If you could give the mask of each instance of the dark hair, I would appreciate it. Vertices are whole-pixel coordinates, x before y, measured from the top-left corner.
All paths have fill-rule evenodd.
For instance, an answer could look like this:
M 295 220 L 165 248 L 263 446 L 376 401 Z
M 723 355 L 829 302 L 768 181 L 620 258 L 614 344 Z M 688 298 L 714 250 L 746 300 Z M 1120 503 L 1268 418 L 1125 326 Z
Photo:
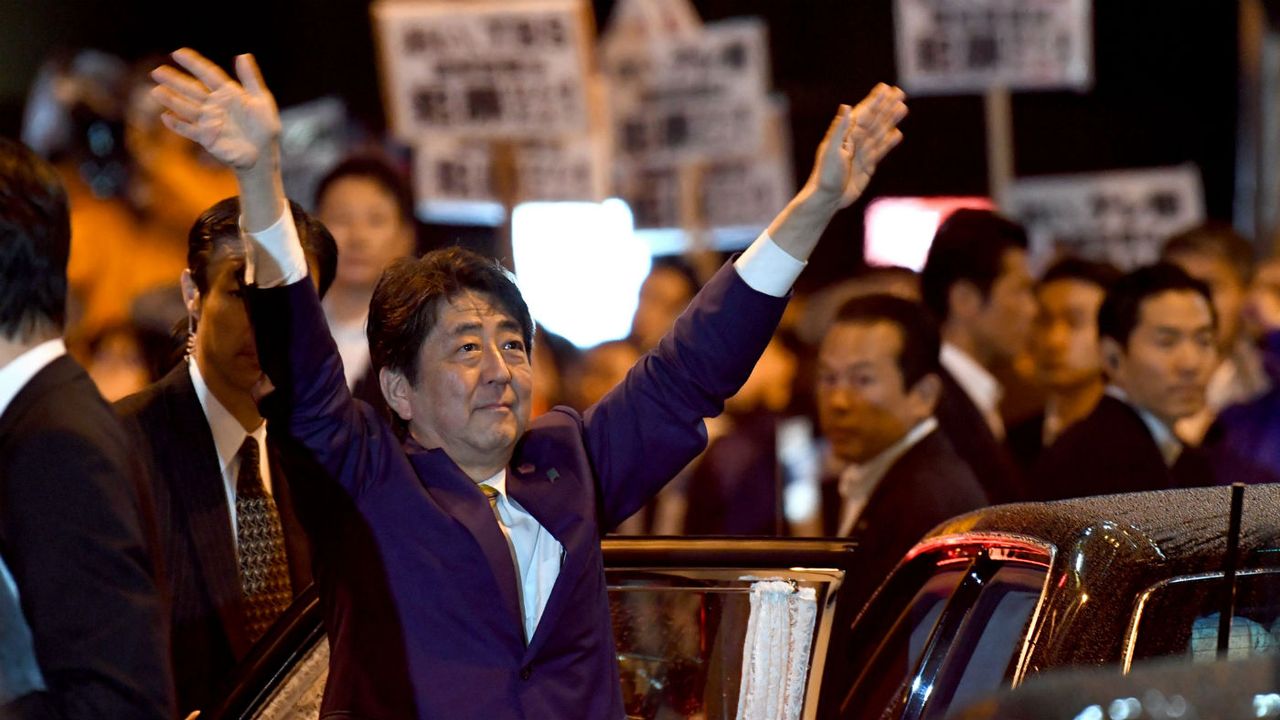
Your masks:
M 414 218 L 414 206 L 412 192 L 405 177 L 387 161 L 374 155 L 360 155 L 346 158 L 324 175 L 317 184 L 314 196 L 314 206 L 318 212 L 327 190 L 338 180 L 352 177 L 370 180 L 391 196 L 402 219 L 412 225 Z
M 989 210 L 963 208 L 955 211 L 939 226 L 932 241 L 924 268 L 921 274 L 921 290 L 924 303 L 932 311 L 939 322 L 945 322 L 949 316 L 949 296 L 951 288 L 958 282 L 967 281 L 975 285 L 985 299 L 1003 271 L 1005 254 L 1011 250 L 1026 250 L 1028 246 L 1027 234 L 1022 226 Z
M 901 347 L 896 359 L 896 363 L 903 376 L 903 387 L 909 389 L 925 376 L 939 371 L 940 337 L 938 327 L 926 309 L 919 303 L 888 294 L 873 294 L 853 298 L 840 307 L 831 327 L 841 324 L 872 324 L 878 322 L 887 322 L 896 326 L 901 337 Z
M 1254 246 L 1228 224 L 1218 221 L 1211 221 L 1187 229 L 1169 238 L 1162 249 L 1161 260 L 1170 260 L 1177 255 L 1186 254 L 1207 255 L 1225 260 L 1242 285 L 1248 284 L 1253 274 L 1255 259 Z
M 496 261 L 464 248 L 452 247 L 430 252 L 420 258 L 400 258 L 386 269 L 375 288 L 371 299 L 367 335 L 374 372 L 384 367 L 400 372 L 413 385 L 417 385 L 417 362 L 419 350 L 436 323 L 440 306 L 462 293 L 470 291 L 488 296 L 520 326 L 527 354 L 532 354 L 534 326 L 530 312 L 511 274 Z
M 1132 332 L 1138 324 L 1142 304 L 1149 299 L 1167 292 L 1190 292 L 1198 294 L 1205 300 L 1215 327 L 1217 320 L 1209 288 L 1203 283 L 1193 278 L 1176 265 L 1166 262 L 1161 262 L 1132 271 L 1120 278 L 1108 292 L 1099 310 L 1098 321 L 1099 337 L 1114 339 L 1127 348 Z
M 240 209 L 238 198 L 233 196 L 216 203 L 199 216 L 188 233 L 187 266 L 197 287 L 202 294 L 207 293 L 209 285 L 208 269 L 209 261 L 218 246 L 239 242 L 241 236 L 239 223 Z M 314 265 L 318 274 L 317 283 L 319 293 L 322 298 L 335 278 L 338 252 L 335 240 L 324 225 L 305 211 L 298 203 L 290 201 L 290 209 L 298 232 L 298 236 L 309 262 Z
M 54 168 L 24 145 L 0 137 L 0 278 L 0 333 L 9 338 L 19 339 L 46 324 L 60 333 L 66 320 L 67 268 L 70 246 L 70 220 L 66 192 Z
M 1065 257 L 1052 264 L 1037 283 L 1040 288 L 1052 282 L 1067 280 L 1095 285 L 1106 293 L 1124 274 L 1110 263 L 1093 261 L 1075 257 Z
M 689 290 L 690 299 L 697 294 L 701 287 L 701 282 L 696 271 L 691 264 L 679 255 L 654 256 L 649 275 L 653 275 L 660 271 L 669 271 L 677 274 L 684 280 Z

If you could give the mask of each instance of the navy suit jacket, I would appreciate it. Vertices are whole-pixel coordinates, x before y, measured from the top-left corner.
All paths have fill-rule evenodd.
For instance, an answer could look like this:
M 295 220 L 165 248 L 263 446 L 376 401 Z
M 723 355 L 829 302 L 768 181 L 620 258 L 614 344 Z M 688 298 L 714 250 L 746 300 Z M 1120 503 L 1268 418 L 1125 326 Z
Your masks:
M 308 282 L 247 293 L 262 365 L 277 389 L 263 411 L 293 438 L 293 452 L 314 462 L 312 476 L 293 479 L 294 500 L 311 539 L 331 650 L 330 673 L 320 716 L 350 718 L 502 718 L 615 720 L 624 716 L 600 544 L 601 536 L 646 503 L 706 445 L 703 418 L 716 415 L 746 379 L 773 332 L 787 301 L 755 292 L 727 265 L 711 280 L 656 349 L 644 356 L 617 387 L 583 414 L 559 407 L 534 421 L 515 449 L 507 480 L 508 493 L 562 544 L 565 552 L 560 573 L 532 640 L 525 646 L 512 555 L 483 494 L 443 451 L 400 442 L 372 408 L 351 398 L 313 286 Z
M 155 504 L 171 604 L 173 666 L 180 716 L 197 709 L 208 710 L 220 695 L 236 663 L 246 655 L 250 647 L 243 611 L 243 593 L 225 486 L 212 434 L 185 361 L 156 383 L 118 402 L 115 407 L 142 463 Z M 311 585 L 310 558 L 305 535 L 292 510 L 286 472 L 279 461 L 273 433 L 267 434 L 273 496 L 279 509 L 295 596 Z

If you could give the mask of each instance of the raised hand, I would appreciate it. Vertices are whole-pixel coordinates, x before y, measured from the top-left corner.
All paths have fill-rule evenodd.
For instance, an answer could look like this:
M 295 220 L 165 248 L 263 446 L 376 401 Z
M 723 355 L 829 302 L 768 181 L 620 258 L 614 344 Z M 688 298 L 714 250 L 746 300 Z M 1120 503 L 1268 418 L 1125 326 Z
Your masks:
M 161 121 L 171 130 L 199 144 L 215 158 L 240 174 L 262 169 L 264 159 L 274 164 L 276 147 L 281 125 L 275 101 L 265 84 L 255 61 L 250 54 L 236 57 L 236 71 L 239 83 L 232 79 L 216 65 L 195 51 L 184 48 L 173 53 L 172 57 L 189 75 L 167 66 L 158 67 L 151 75 L 158 85 L 152 89 L 152 96 L 165 110 Z
M 837 208 L 846 207 L 859 197 L 868 185 L 880 160 L 903 139 L 897 125 L 907 113 L 903 92 L 899 89 L 880 83 L 854 108 L 842 104 L 818 148 L 814 167 L 805 189 L 822 199 L 834 202 Z

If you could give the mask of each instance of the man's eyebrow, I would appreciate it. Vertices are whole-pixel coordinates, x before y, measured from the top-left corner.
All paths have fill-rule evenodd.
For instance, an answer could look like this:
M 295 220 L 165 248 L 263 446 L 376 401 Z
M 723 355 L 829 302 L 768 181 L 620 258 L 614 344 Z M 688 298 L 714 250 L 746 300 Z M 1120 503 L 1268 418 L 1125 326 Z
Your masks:
M 499 322 L 499 330 L 518 332 L 523 332 L 523 328 L 515 321 L 511 319 L 505 319 Z
M 454 336 L 477 333 L 481 331 L 482 327 L 481 323 L 475 322 L 466 322 L 451 326 L 446 329 L 446 334 L 450 336 Z

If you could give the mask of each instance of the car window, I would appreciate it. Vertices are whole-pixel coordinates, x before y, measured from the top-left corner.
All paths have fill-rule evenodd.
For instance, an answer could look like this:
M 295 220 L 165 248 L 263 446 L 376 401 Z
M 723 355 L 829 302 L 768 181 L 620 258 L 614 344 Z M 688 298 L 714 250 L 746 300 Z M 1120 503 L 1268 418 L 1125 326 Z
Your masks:
M 837 588 L 836 575 L 781 569 L 775 572 L 718 570 L 649 570 L 617 569 L 607 570 L 608 588 L 624 705 L 629 720 L 664 720 L 670 718 L 732 718 L 737 716 L 746 636 L 751 613 L 750 588 L 759 576 L 792 580 L 797 588 L 815 588 L 818 597 L 812 656 L 824 657 L 832 607 L 825 601 Z M 815 675 L 808 678 L 804 717 L 812 717 L 820 678 Z
M 943 667 L 934 682 L 933 691 L 926 704 L 925 718 L 943 718 L 951 708 L 964 708 L 981 698 L 1009 684 L 1017 652 L 1022 646 L 1027 625 L 1041 596 L 1046 576 L 1046 569 L 1039 566 L 1008 564 L 998 568 L 986 583 L 977 601 L 965 617 L 958 637 L 950 644 Z
M 900 700 L 947 602 L 971 567 L 972 562 L 964 561 L 939 565 L 934 557 L 919 557 L 896 573 L 858 619 L 851 643 L 855 653 L 854 667 L 862 669 L 842 704 L 841 718 L 879 718 L 884 710 Z
M 1127 662 L 1163 657 L 1183 655 L 1197 661 L 1213 661 L 1217 655 L 1219 622 L 1224 603 L 1226 587 L 1221 573 L 1174 578 L 1157 584 L 1143 593 L 1135 611 L 1127 654 Z M 1280 647 L 1280 572 L 1257 570 L 1237 574 L 1235 606 L 1230 629 L 1228 658 L 1235 659 L 1276 652 Z
M 284 679 L 272 693 L 264 705 L 252 716 L 257 720 L 316 720 L 319 716 L 320 708 L 329 662 L 329 645 L 324 636 L 320 635 L 310 648 L 304 649 L 299 660 L 288 671 Z

